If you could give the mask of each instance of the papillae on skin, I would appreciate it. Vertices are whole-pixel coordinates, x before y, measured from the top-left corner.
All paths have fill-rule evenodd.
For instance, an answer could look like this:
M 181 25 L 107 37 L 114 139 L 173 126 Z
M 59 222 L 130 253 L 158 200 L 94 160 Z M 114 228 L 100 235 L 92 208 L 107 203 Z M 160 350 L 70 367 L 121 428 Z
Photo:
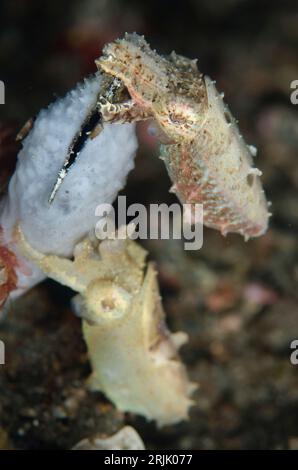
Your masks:
M 105 105 L 104 117 L 113 122 L 128 122 L 146 119 L 153 119 L 161 140 L 161 158 L 164 160 L 173 184 L 171 189 L 183 203 L 202 203 L 204 208 L 204 225 L 220 230 L 223 236 L 232 231 L 243 235 L 245 239 L 262 235 L 267 230 L 269 217 L 268 206 L 260 180 L 261 171 L 254 167 L 253 158 L 256 150 L 244 142 L 235 120 L 209 77 L 203 77 L 197 68 L 196 62 L 172 52 L 170 56 L 164 57 L 153 51 L 143 37 L 133 33 L 104 46 L 103 55 L 95 62 L 99 70 L 122 81 L 126 87 L 131 98 L 123 107 L 111 105 L 109 114 Z
M 140 414 L 151 420 L 155 420 L 158 425 L 172 424 L 187 418 L 192 401 L 190 397 L 196 386 L 188 380 L 185 367 L 181 362 L 178 353 L 179 347 L 187 341 L 187 335 L 181 332 L 170 333 L 165 323 L 165 317 L 160 298 L 155 269 L 152 263 L 145 264 L 146 251 L 130 239 L 112 239 L 91 241 L 87 238 L 77 245 L 74 254 L 74 260 L 51 255 L 45 255 L 33 249 L 25 239 L 20 229 L 16 228 L 16 238 L 19 246 L 25 256 L 36 264 L 51 278 L 71 288 L 79 293 L 75 300 L 75 309 L 82 318 L 83 333 L 87 346 L 92 369 L 89 385 L 91 389 L 104 392 L 119 410 Z

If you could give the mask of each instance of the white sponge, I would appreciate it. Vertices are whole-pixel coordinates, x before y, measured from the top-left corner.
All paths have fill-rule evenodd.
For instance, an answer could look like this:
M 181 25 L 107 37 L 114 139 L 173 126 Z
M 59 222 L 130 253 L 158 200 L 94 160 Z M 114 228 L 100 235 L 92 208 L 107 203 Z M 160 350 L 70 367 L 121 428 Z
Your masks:
M 0 225 L 3 231 L 3 241 L 11 244 L 13 228 L 18 220 L 26 238 L 34 248 L 42 252 L 71 257 L 76 243 L 94 228 L 98 219 L 95 215 L 96 205 L 103 203 L 112 203 L 120 189 L 124 186 L 128 172 L 133 168 L 137 142 L 134 124 L 106 124 L 103 130 L 97 137 L 87 140 L 75 163 L 71 168 L 51 205 L 48 203 L 48 199 L 71 142 L 95 103 L 102 83 L 101 75 L 97 73 L 78 85 L 64 97 L 40 112 L 31 131 L 24 141 L 22 150 L 19 152 L 16 170 L 10 181 L 8 195 L 1 203 Z M 32 266 L 32 275 L 18 273 L 20 286 L 22 283 L 22 292 L 45 277 Z

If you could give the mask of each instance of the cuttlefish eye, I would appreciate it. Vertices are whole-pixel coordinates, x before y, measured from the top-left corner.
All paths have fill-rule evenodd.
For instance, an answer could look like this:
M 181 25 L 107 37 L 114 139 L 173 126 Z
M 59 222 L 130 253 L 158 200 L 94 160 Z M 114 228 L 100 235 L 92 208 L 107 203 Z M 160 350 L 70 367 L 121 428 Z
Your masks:
M 186 116 L 183 115 L 183 114 L 171 112 L 169 115 L 170 122 L 173 124 L 181 124 L 185 122 L 186 120 Z

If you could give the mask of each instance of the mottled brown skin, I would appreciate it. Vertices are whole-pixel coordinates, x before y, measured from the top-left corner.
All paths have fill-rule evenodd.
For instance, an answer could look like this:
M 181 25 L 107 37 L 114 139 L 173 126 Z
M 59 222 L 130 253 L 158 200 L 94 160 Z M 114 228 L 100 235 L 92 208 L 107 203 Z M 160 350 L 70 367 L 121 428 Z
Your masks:
M 202 117 L 208 105 L 204 81 L 196 66 L 196 61 L 187 59 L 172 52 L 170 56 L 165 58 L 152 51 L 147 42 L 140 36 L 133 34 L 105 46 L 104 55 L 96 61 L 98 68 L 106 73 L 117 77 L 122 80 L 127 88 L 135 107 L 142 111 L 138 119 L 155 118 L 156 122 L 173 142 L 179 142 L 192 141 L 196 136 L 199 128 L 202 123 Z
M 153 118 L 168 144 L 161 147 L 162 156 L 174 184 L 172 189 L 183 203 L 202 203 L 204 207 L 204 224 L 219 230 L 224 236 L 229 232 L 241 233 L 246 239 L 263 234 L 267 230 L 268 218 L 267 204 L 259 178 L 260 171 L 253 167 L 252 155 L 239 132 L 235 121 L 208 77 L 203 77 L 199 72 L 194 61 L 173 53 L 168 57 L 162 57 L 152 50 L 144 38 L 134 34 L 126 34 L 124 39 L 115 41 L 105 46 L 102 56 L 96 62 L 99 69 L 107 74 L 118 78 L 124 83 L 131 97 L 129 104 L 130 108 L 126 113 L 126 118 L 130 121 Z M 112 121 L 117 121 L 116 114 Z

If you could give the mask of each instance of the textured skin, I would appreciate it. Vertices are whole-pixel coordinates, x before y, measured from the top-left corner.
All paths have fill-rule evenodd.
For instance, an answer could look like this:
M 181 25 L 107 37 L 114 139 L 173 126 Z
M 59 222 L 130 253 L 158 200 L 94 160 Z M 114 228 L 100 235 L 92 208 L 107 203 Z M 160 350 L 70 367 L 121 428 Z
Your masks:
M 144 117 L 155 119 L 156 124 L 165 136 L 168 144 L 161 147 L 162 156 L 174 184 L 172 189 L 183 203 L 204 203 L 204 224 L 219 230 L 225 235 L 229 232 L 238 232 L 246 238 L 262 235 L 268 228 L 268 215 L 267 204 L 259 178 L 261 172 L 253 166 L 251 151 L 244 141 L 232 116 L 209 78 L 201 75 L 197 69 L 196 62 L 173 53 L 166 58 L 151 50 L 144 38 L 134 34 L 126 34 L 124 39 L 116 41 L 105 46 L 103 55 L 96 62 L 99 69 L 123 81 L 137 108 L 141 109 Z
M 33 249 L 25 240 L 19 228 L 16 233 L 19 248 L 26 257 L 39 266 L 48 276 L 80 293 L 75 302 L 76 310 L 83 319 L 83 331 L 92 367 L 90 385 L 93 390 L 101 390 L 121 410 L 140 414 L 151 420 L 155 420 L 159 425 L 172 424 L 187 418 L 189 408 L 192 403 L 190 396 L 196 386 L 188 381 L 186 371 L 178 356 L 178 349 L 187 339 L 187 335 L 181 332 L 173 334 L 167 329 L 160 299 L 155 270 L 151 262 L 145 271 L 146 252 L 131 240 L 107 240 L 93 243 L 87 238 L 76 247 L 74 260 L 43 254 Z

